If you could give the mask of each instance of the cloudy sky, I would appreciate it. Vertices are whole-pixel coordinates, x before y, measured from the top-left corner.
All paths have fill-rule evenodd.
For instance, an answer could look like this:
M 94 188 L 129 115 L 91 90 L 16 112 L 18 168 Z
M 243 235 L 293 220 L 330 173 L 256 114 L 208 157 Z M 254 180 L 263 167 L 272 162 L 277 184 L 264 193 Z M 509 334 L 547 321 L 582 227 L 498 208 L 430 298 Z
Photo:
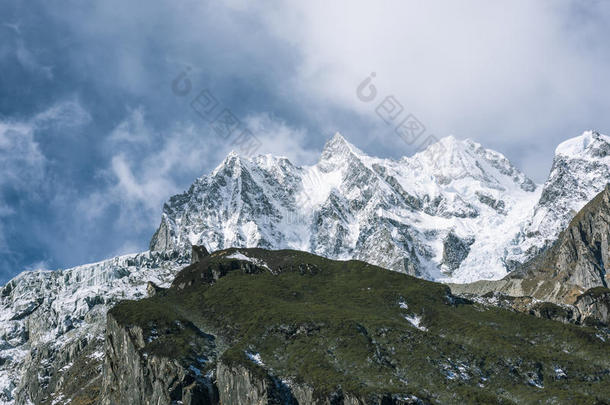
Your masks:
M 108 0 L 94 2 L 5 0 L 0 3 L 0 277 L 2 283 L 24 269 L 62 268 L 145 249 L 160 219 L 161 206 L 168 197 L 187 188 L 194 179 L 212 170 L 235 145 L 225 133 L 210 125 L 200 110 L 212 106 L 226 113 L 237 132 L 255 135 L 260 144 L 259 153 L 283 154 L 299 164 L 314 163 L 325 141 L 338 130 L 356 146 L 376 156 L 395 157 L 412 154 L 419 145 L 405 143 L 375 113 L 376 102 L 390 95 L 425 126 L 427 135 L 471 138 L 506 155 L 537 182 L 544 182 L 556 144 L 587 129 L 610 132 L 610 81 L 607 74 L 610 55 L 610 3 L 573 1 L 435 2 L 386 1 L 368 2 L 347 1 L 265 2 L 263 6 L 244 1 L 152 1 L 144 3 Z M 377 98 L 371 102 L 361 101 L 355 89 L 372 73 Z M 199 113 L 190 105 L 198 99 Z

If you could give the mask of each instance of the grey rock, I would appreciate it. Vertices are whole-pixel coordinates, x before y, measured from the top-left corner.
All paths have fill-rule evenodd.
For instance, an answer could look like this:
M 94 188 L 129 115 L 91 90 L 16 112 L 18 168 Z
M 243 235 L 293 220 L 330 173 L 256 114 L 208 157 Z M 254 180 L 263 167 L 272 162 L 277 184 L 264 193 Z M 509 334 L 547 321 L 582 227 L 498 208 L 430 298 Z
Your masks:
M 147 294 L 150 297 L 156 295 L 161 292 L 165 290 L 165 289 L 158 286 L 158 285 L 151 281 L 149 281 L 146 288 Z
M 610 289 L 599 287 L 588 290 L 577 298 L 574 305 L 579 311 L 582 317 L 584 323 L 588 323 L 610 325 Z
M 443 241 L 443 256 L 441 264 L 447 267 L 450 273 L 458 268 L 462 262 L 468 255 L 470 251 L 470 246 L 474 243 L 475 239 L 473 237 L 467 238 L 460 238 L 452 232 L 450 231 Z
M 199 262 L 205 257 L 209 255 L 210 254 L 207 249 L 203 246 L 199 246 L 193 245 L 192 247 L 191 260 L 191 264 Z
M 129 404 L 133 405 L 158 404 L 207 405 L 218 404 L 217 394 L 208 377 L 200 375 L 182 364 L 179 359 L 151 354 L 144 351 L 146 339 L 140 327 L 125 327 L 120 325 L 113 316 L 109 315 L 107 320 L 104 369 L 101 394 L 99 400 L 101 405 Z

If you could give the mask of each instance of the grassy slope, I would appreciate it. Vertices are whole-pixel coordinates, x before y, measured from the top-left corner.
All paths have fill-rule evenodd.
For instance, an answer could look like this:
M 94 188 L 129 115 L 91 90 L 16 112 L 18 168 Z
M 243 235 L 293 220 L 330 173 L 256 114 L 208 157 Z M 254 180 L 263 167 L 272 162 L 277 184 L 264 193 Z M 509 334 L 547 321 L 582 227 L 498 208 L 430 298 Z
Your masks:
M 610 344 L 597 337 L 595 329 L 576 327 L 505 310 L 466 303 L 452 305 L 448 287 L 382 269 L 359 261 L 332 261 L 302 252 L 239 249 L 248 255 L 261 258 L 278 276 L 266 271 L 254 274 L 232 269 L 240 265 L 236 260 L 223 258 L 223 251 L 183 270 L 168 293 L 137 302 L 122 302 L 110 312 L 123 325 L 140 325 L 146 330 L 155 330 L 152 341 L 144 350 L 165 356 L 178 357 L 187 364 L 202 354 L 197 329 L 183 326 L 191 324 L 218 336 L 216 342 L 226 361 L 244 364 L 258 372 L 263 371 L 246 357 L 245 351 L 260 353 L 265 365 L 276 376 L 310 384 L 323 394 L 340 387 L 345 391 L 366 395 L 383 392 L 412 394 L 438 403 L 531 403 L 555 399 L 556 403 L 594 403 L 610 397 Z M 208 275 L 217 270 L 228 273 L 212 285 L 202 282 L 201 274 Z M 429 331 L 422 331 L 412 326 L 403 316 L 416 314 L 422 317 L 422 323 Z M 557 379 L 556 367 L 566 372 L 567 378 Z M 405 310 L 398 305 L 403 300 L 409 307 Z M 195 283 L 181 290 L 177 285 Z M 534 382 L 542 384 L 544 388 L 533 387 Z

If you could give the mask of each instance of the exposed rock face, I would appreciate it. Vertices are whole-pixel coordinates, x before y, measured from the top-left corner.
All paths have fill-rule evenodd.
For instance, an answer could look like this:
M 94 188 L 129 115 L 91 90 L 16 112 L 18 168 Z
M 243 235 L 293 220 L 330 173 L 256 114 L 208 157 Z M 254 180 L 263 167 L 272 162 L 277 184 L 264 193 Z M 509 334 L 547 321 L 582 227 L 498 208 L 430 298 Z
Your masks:
M 450 232 L 443 241 L 443 257 L 441 265 L 446 267 L 448 269 L 449 273 L 457 269 L 470 252 L 470 247 L 474 242 L 474 238 L 462 239 L 460 238 L 452 232 Z
M 610 323 L 610 289 L 599 287 L 589 290 L 577 298 L 577 299 L 574 305 L 579 311 L 582 317 L 584 323 L 589 323 L 594 324 L 599 323 L 609 325 Z
M 476 302 L 500 307 L 530 314 L 541 318 L 580 325 L 600 326 L 607 327 L 610 323 L 610 289 L 599 287 L 588 290 L 583 294 L 578 296 L 573 304 L 555 303 L 538 300 L 529 296 L 509 295 L 505 292 L 511 289 L 505 289 L 501 292 L 495 290 L 483 289 L 478 290 L 480 295 L 472 293 L 472 288 L 463 288 L 464 285 L 452 285 L 452 292 L 460 294 L 464 297 Z
M 195 263 L 199 262 L 205 257 L 209 255 L 209 253 L 205 247 L 201 246 L 194 245 L 192 246 L 191 255 L 191 263 Z
M 608 275 L 605 269 L 610 268 L 610 184 L 605 189 L 583 208 L 572 220 L 567 228 L 561 234 L 553 246 L 511 274 L 507 277 L 519 279 L 554 280 L 564 285 L 570 285 L 580 287 L 582 292 L 597 286 L 608 287 Z M 573 297 L 559 296 L 553 297 L 555 301 L 568 301 Z
M 581 136 L 567 140 L 557 147 L 550 174 L 542 189 L 542 193 L 530 219 L 525 223 L 511 245 L 507 246 L 505 261 L 510 269 L 518 267 L 552 245 L 560 232 L 566 228 L 575 214 L 604 189 L 610 178 L 610 137 L 591 131 L 587 131 Z
M 608 286 L 609 276 L 607 270 L 610 266 L 610 184 L 575 216 L 553 245 L 538 256 L 500 280 L 496 281 L 480 281 L 473 283 L 460 285 L 452 284 L 451 288 L 455 293 L 483 295 L 494 291 L 513 296 L 529 296 L 540 300 L 561 304 L 574 304 L 579 296 L 589 289 Z
M 563 310 L 555 310 L 546 302 L 544 309 L 550 311 L 546 314 L 539 311 L 534 302 L 524 306 L 514 305 L 514 299 L 505 300 L 506 306 L 551 319 L 556 315 L 561 320 L 567 320 L 579 323 L 597 323 L 608 324 L 608 289 L 609 275 L 607 270 L 610 266 L 610 184 L 586 205 L 572 220 L 553 245 L 538 256 L 497 282 L 484 280 L 468 284 L 450 284 L 452 290 L 455 294 L 486 296 L 495 292 L 523 299 L 527 297 L 561 305 Z
M 145 345 L 145 337 L 141 328 L 136 326 L 129 328 L 119 326 L 111 314 L 107 320 L 105 348 L 106 352 L 101 397 L 101 405 L 130 404 L 167 404 L 180 403 L 184 405 L 207 405 L 218 404 L 218 396 L 208 377 L 200 375 L 195 368 L 183 367 L 180 363 L 181 359 L 162 356 L 149 355 L 142 350 Z M 214 345 L 213 337 L 205 336 L 200 336 L 203 342 L 191 342 L 202 344 L 206 348 L 202 351 L 207 354 L 213 353 Z M 226 403 L 241 403 L 239 402 L 222 402 Z M 191 324 L 185 327 L 193 328 Z
M 241 365 L 234 365 L 230 366 L 222 362 L 218 364 L 216 375 L 217 375 L 216 385 L 219 391 L 220 404 L 238 404 L 250 405 L 275 404 L 296 405 L 303 402 L 296 402 L 296 400 L 288 388 L 283 389 L 280 381 L 276 379 L 275 382 L 269 375 L 263 376 L 254 374 L 251 370 Z
M 153 296 L 163 291 L 164 291 L 164 289 L 158 286 L 158 285 L 151 281 L 150 280 L 147 284 L 146 289 L 148 297 L 149 296 Z

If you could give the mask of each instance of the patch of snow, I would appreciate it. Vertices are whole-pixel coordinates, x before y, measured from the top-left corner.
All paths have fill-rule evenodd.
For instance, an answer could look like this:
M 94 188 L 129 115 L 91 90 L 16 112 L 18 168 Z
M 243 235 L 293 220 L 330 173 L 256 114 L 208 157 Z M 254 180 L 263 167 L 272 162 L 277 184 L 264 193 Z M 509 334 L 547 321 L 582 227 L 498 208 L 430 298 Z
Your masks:
M 90 358 L 98 361 L 103 359 L 105 355 L 103 351 L 96 351 L 94 352 L 88 356 Z
M 64 394 L 60 395 L 56 398 L 52 400 L 51 404 L 54 405 L 58 405 L 62 403 L 63 403 L 64 399 Z
M 262 260 L 257 258 L 253 258 L 249 257 L 238 251 L 236 252 L 226 256 L 225 257 L 229 259 L 235 259 L 250 262 L 260 267 L 262 267 L 270 271 L 272 271 L 271 270 L 266 263 Z
M 428 331 L 428 329 L 422 325 L 421 324 L 421 320 L 422 320 L 421 316 L 415 315 L 415 314 L 411 316 L 407 315 L 403 316 L 411 325 L 418 329 L 422 331 Z
M 544 387 L 542 383 L 537 381 L 533 379 L 529 379 L 528 382 L 528 384 L 537 388 L 541 389 L 545 388 Z
M 252 361 L 256 364 L 260 366 L 265 366 L 264 362 L 263 362 L 261 357 L 259 353 L 251 353 L 247 351 L 245 351 L 246 356 Z
M 567 374 L 560 368 L 559 367 L 555 367 L 554 372 L 555 370 L 556 377 L 560 379 L 563 378 L 567 378 Z
M 580 136 L 566 140 L 558 145 L 555 151 L 555 155 L 563 155 L 569 157 L 583 157 L 588 148 L 593 144 L 600 141 L 610 144 L 610 137 L 591 131 L 586 131 Z

